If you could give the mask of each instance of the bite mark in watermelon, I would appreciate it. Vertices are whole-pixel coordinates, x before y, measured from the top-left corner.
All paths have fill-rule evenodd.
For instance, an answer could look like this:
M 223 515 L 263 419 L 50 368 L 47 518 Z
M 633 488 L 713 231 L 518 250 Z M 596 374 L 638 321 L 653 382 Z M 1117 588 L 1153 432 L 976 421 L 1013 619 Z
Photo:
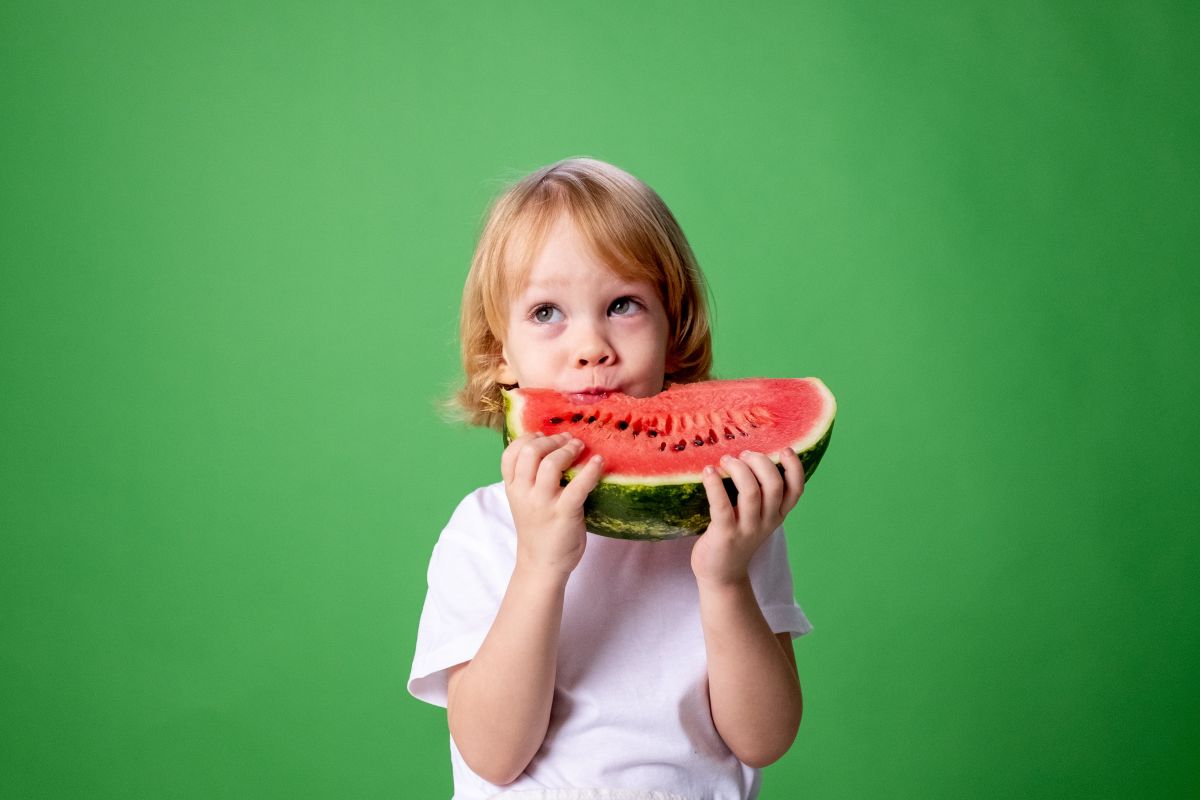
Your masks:
M 547 435 L 568 432 L 585 444 L 575 463 L 580 465 L 597 452 L 604 457 L 604 476 L 585 502 L 585 521 L 589 532 L 620 538 L 659 540 L 702 533 L 709 525 L 708 500 L 701 478 L 705 465 L 720 469 L 720 457 L 750 450 L 772 455 L 788 446 L 799 455 L 807 479 L 811 477 L 829 443 L 836 411 L 836 400 L 823 382 L 816 378 L 724 380 L 675 385 L 653 397 L 635 398 L 617 393 L 583 405 L 556 391 L 537 389 L 504 390 L 506 442 L 525 433 L 539 431 Z M 731 478 L 724 477 L 725 487 L 736 503 L 737 491 Z

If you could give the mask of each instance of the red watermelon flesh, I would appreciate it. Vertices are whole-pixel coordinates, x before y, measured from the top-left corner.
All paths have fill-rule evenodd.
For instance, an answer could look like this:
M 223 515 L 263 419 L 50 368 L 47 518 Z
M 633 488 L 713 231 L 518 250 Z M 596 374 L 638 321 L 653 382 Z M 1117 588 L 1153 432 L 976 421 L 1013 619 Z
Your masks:
M 748 449 L 774 456 L 786 446 L 799 453 L 812 449 L 829 432 L 837 408 L 832 394 L 819 378 L 777 379 L 758 378 L 677 384 L 655 396 L 640 399 L 617 393 L 582 405 L 572 401 L 571 397 L 551 390 L 521 389 L 506 391 L 508 434 L 510 438 L 536 430 L 548 435 L 567 431 L 586 444 L 576 464 L 599 452 L 603 457 L 605 483 L 664 484 L 697 481 L 705 465 L 719 467 L 722 455 L 736 456 Z

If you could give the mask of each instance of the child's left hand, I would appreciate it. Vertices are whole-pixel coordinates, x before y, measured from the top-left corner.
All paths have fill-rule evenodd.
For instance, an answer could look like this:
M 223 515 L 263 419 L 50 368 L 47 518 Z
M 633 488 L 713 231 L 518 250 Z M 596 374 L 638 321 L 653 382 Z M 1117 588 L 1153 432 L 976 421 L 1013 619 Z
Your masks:
M 693 547 L 691 565 L 698 582 L 724 585 L 746 580 L 751 557 L 780 524 L 797 503 L 804 490 L 804 468 L 794 451 L 787 448 L 779 454 L 784 475 L 765 454 L 746 451 L 738 458 L 724 456 L 720 465 L 730 476 L 738 491 L 737 506 L 733 506 L 725 490 L 720 474 L 714 468 L 706 468 L 702 477 L 710 507 L 711 524 Z

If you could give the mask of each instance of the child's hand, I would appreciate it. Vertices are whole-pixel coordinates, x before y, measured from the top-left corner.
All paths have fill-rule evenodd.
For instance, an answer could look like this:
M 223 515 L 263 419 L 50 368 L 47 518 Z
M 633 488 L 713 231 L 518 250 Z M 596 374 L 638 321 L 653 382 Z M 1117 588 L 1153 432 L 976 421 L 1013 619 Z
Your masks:
M 732 479 L 738 491 L 737 506 L 732 505 L 717 471 L 710 467 L 705 470 L 702 478 L 710 506 L 711 524 L 694 546 L 691 559 L 692 568 L 698 582 L 725 585 L 748 579 L 749 561 L 759 547 L 783 521 L 801 497 L 804 487 L 804 468 L 793 450 L 787 448 L 779 454 L 784 471 L 783 475 L 766 455 L 745 450 L 739 458 L 723 457 L 721 465 Z
M 519 564 L 538 569 L 547 569 L 563 575 L 569 574 L 580 562 L 586 542 L 583 509 L 584 501 L 601 476 L 602 458 L 595 456 L 582 466 L 567 486 L 561 486 L 562 473 L 574 462 L 583 448 L 583 443 L 565 433 L 547 437 L 540 433 L 519 436 L 511 442 L 502 455 L 501 469 L 518 536 L 517 560 Z

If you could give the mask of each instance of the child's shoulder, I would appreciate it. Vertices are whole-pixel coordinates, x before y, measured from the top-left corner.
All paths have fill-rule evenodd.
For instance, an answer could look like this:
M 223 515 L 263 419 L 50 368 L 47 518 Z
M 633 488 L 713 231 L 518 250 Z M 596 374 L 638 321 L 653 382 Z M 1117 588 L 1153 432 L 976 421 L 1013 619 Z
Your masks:
M 477 488 L 466 495 L 458 504 L 451 517 L 451 524 L 458 522 L 476 522 L 491 521 L 511 524 L 512 517 L 503 482 L 497 482 Z
M 515 551 L 516 531 L 506 493 L 502 481 L 477 488 L 469 493 L 458 503 L 440 535 L 436 549 L 464 550 L 478 554 L 480 550 L 490 550 Z

